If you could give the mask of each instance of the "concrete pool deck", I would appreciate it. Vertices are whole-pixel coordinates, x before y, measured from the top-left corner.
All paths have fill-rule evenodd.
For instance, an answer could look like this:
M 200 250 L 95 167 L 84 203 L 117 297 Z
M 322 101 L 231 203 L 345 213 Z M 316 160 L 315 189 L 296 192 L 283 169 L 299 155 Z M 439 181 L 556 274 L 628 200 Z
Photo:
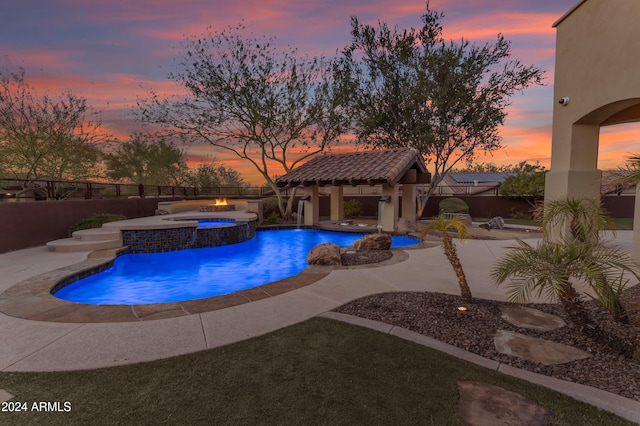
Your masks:
M 54 322 L 17 318 L 0 312 L 0 371 L 64 371 L 108 367 L 154 360 L 218 347 L 270 332 L 325 313 L 351 300 L 375 293 L 401 291 L 430 291 L 459 294 L 457 280 L 440 247 L 406 250 L 406 260 L 383 266 L 334 270 L 311 284 L 270 297 L 221 309 L 148 321 L 112 322 Z M 61 253 L 48 251 L 44 246 L 0 254 L 0 292 L 4 292 L 20 282 L 85 261 L 90 252 Z M 489 277 L 490 268 L 515 242 L 508 240 L 468 240 L 459 244 L 459 254 L 475 298 L 506 300 L 504 289 L 493 286 Z M 635 421 L 640 422 L 640 403 L 589 387 L 549 378 L 503 365 L 500 371 L 559 390 L 575 398 L 611 411 L 617 406 L 636 415 Z M 631 251 L 632 232 L 619 230 L 614 242 L 624 250 Z M 428 345 L 453 351 L 456 355 L 473 362 L 480 362 L 477 356 L 421 338 Z M 494 361 L 484 360 L 484 365 L 493 365 Z

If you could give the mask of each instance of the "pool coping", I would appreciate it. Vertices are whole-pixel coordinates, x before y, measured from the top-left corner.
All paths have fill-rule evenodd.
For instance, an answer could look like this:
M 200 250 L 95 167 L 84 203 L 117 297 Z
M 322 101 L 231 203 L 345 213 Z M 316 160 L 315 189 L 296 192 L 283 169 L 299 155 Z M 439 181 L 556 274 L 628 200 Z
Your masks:
M 12 317 L 36 321 L 71 323 L 97 323 L 134 322 L 172 318 L 219 310 L 276 296 L 315 283 L 326 276 L 335 269 L 358 269 L 384 266 L 404 261 L 410 256 L 405 251 L 413 248 L 391 249 L 392 258 L 382 262 L 372 264 L 349 266 L 335 266 L 309 265 L 297 275 L 249 289 L 238 291 L 230 294 L 178 302 L 132 305 L 96 305 L 76 303 L 57 298 L 51 293 L 55 288 L 72 281 L 110 267 L 117 256 L 127 251 L 126 247 L 114 249 L 92 251 L 84 261 L 50 271 L 17 283 L 0 294 L 0 312 Z M 418 243 L 414 248 L 421 248 Z

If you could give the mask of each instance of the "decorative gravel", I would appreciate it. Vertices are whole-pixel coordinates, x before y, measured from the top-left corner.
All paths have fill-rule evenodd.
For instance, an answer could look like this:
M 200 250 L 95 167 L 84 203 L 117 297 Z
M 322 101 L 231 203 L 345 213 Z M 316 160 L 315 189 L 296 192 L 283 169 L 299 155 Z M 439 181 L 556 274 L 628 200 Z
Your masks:
M 525 305 L 563 318 L 569 325 L 552 331 L 542 332 L 519 328 L 502 319 L 502 309 L 509 305 L 503 302 L 478 299 L 464 311 L 457 310 L 460 305 L 460 296 L 437 293 L 415 292 L 379 294 L 359 299 L 339 307 L 334 311 L 379 321 L 408 329 L 429 336 L 487 358 L 537 373 L 572 382 L 588 385 L 632 399 L 640 401 L 640 357 L 626 358 L 578 333 L 558 304 L 529 304 Z M 496 352 L 492 338 L 498 329 L 508 330 L 573 346 L 589 352 L 592 356 L 586 359 L 553 366 L 547 366 Z M 604 329 L 621 337 L 634 344 L 636 352 L 640 354 L 640 284 L 626 290 L 626 303 L 630 316 L 629 324 L 615 323 L 608 314 L 592 302 L 586 303 L 592 318 Z
M 343 266 L 351 266 L 369 264 L 381 262 L 393 258 L 393 253 L 389 250 L 362 250 L 364 251 L 350 252 L 346 252 L 341 254 L 341 262 Z

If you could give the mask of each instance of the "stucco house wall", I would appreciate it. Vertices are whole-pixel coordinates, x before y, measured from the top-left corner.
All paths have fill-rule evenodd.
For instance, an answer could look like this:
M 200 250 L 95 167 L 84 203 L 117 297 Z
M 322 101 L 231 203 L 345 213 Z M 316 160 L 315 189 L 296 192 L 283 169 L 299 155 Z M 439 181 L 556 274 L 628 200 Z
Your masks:
M 640 118 L 640 30 L 638 23 L 640 15 L 640 0 L 585 0 L 580 2 L 555 23 L 556 31 L 556 55 L 551 169 L 547 177 L 546 198 L 554 198 L 568 195 L 577 196 L 598 196 L 600 175 L 597 169 L 598 139 L 600 126 L 636 121 Z M 561 104 L 560 100 L 569 99 Z

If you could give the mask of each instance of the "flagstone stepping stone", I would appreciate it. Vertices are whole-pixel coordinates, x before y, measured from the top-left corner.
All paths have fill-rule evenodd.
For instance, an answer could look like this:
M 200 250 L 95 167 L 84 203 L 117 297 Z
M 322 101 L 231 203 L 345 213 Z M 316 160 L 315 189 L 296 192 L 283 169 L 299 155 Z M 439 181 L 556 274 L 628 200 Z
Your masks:
M 457 384 L 460 396 L 456 408 L 456 415 L 469 425 L 476 426 L 527 425 L 539 426 L 556 423 L 557 417 L 553 411 L 526 398 L 520 394 L 500 387 L 481 382 L 465 381 L 459 381 Z
M 567 325 L 564 320 L 558 316 L 546 313 L 537 309 L 516 305 L 514 306 L 509 306 L 503 310 L 502 318 L 508 322 L 519 327 L 524 328 L 542 331 L 550 331 Z
M 14 397 L 15 396 L 11 394 L 3 389 L 0 389 L 0 402 L 4 402 L 8 401 Z
M 497 351 L 504 354 L 511 355 L 531 361 L 541 363 L 545 365 L 554 365 L 561 364 L 589 357 L 589 353 L 573 347 L 539 338 L 535 338 L 518 333 L 504 330 L 498 330 L 494 337 L 494 344 Z

